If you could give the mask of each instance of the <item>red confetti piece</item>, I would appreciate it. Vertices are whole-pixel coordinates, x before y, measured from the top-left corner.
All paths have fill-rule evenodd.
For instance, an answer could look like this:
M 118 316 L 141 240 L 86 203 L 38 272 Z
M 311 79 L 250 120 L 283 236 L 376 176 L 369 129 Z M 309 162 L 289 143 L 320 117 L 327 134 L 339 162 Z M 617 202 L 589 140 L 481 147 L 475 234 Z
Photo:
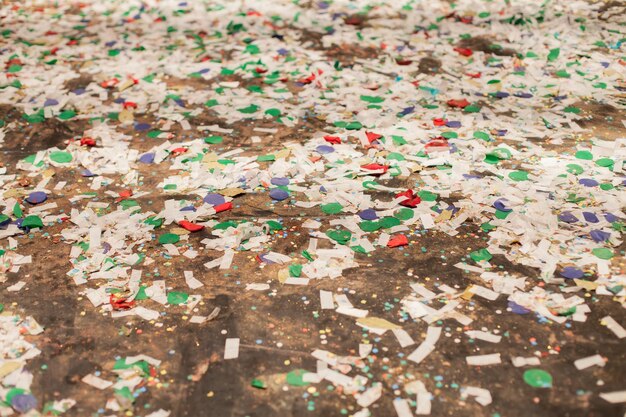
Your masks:
M 382 170 L 382 173 L 386 173 L 388 170 L 389 166 L 373 163 L 361 166 L 362 169 L 374 171 L 378 171 Z
M 444 126 L 446 124 L 446 120 L 442 118 L 436 118 L 432 120 L 434 121 L 433 122 L 434 126 Z
M 394 236 L 388 241 L 387 246 L 391 248 L 403 246 L 408 245 L 408 239 L 405 235 L 399 234 L 401 235 L 396 235 Z
M 468 48 L 463 48 L 457 47 L 453 49 L 461 55 L 468 57 L 472 56 L 473 52 L 472 50 Z
M 119 297 L 114 294 L 111 294 L 110 297 L 109 301 L 114 310 L 126 310 L 130 309 L 134 307 L 135 303 L 134 301 L 126 301 L 126 298 Z
M 233 202 L 227 202 L 222 204 L 214 206 L 214 208 L 216 212 L 217 213 L 228 210 L 230 210 L 233 208 L 232 203 Z
M 176 148 L 171 151 L 172 155 L 177 155 L 182 154 L 188 151 L 188 149 L 183 147 L 178 147 L 180 148 Z
M 466 98 L 458 100 L 456 99 L 451 99 L 447 101 L 447 105 L 454 108 L 463 108 L 467 107 L 470 103 Z
M 382 135 L 376 133 L 370 132 L 366 132 L 366 135 L 369 142 L 371 143 L 376 140 L 382 138 Z
M 324 136 L 324 140 L 329 143 L 334 144 L 339 144 L 341 143 L 341 139 L 340 138 L 335 136 L 331 136 L 327 135 L 328 136 Z
M 417 206 L 421 201 L 421 198 L 417 195 L 416 195 L 412 189 L 409 189 L 404 192 L 399 193 L 394 197 L 398 198 L 401 197 L 405 197 L 405 199 L 399 203 L 401 205 L 407 207 L 413 208 Z
M 196 232 L 201 230 L 205 227 L 202 225 L 196 224 L 188 221 L 186 220 L 182 220 L 178 222 L 179 225 L 185 229 L 191 232 Z
M 131 190 L 130 188 L 126 190 L 123 190 L 118 193 L 121 198 L 127 198 L 133 195 L 133 190 Z
M 90 137 L 84 137 L 80 139 L 80 145 L 83 146 L 87 146 L 92 147 L 96 145 L 96 140 Z
M 99 85 L 104 88 L 111 88 L 118 84 L 119 82 L 120 81 L 116 78 L 112 78 L 112 79 L 101 82 Z

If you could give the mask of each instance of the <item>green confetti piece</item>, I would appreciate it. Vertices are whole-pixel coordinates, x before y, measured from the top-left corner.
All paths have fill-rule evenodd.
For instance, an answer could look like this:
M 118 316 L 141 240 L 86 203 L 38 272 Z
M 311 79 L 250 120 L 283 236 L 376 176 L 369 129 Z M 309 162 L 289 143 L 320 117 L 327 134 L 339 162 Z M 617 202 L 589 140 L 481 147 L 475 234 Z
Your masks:
M 18 218 L 24 217 L 23 216 L 23 212 L 21 206 L 18 204 L 20 203 L 15 203 L 14 207 L 13 208 L 13 215 Z
M 611 249 L 605 248 L 595 248 L 591 251 L 595 256 L 601 259 L 607 260 L 613 258 L 614 254 L 614 253 Z
M 403 221 L 408 220 L 414 217 L 414 211 L 408 208 L 401 208 L 395 212 L 394 215 L 398 219 Z
M 417 193 L 421 200 L 431 202 L 431 201 L 435 201 L 439 196 L 439 195 L 430 191 L 426 190 L 422 190 Z
M 216 224 L 217 225 L 213 226 L 213 229 L 221 230 L 225 230 L 229 228 L 230 227 L 237 227 L 237 223 L 231 220 L 229 220 L 224 222 Z
M 68 163 L 72 161 L 73 157 L 71 153 L 64 151 L 53 151 L 55 152 L 51 152 L 49 156 L 51 160 L 57 163 Z
M 330 214 L 329 215 L 341 213 L 343 207 L 341 204 L 337 203 L 328 203 L 330 204 L 325 204 L 321 206 L 321 210 L 326 214 Z
M 379 223 L 381 227 L 386 229 L 397 226 L 401 224 L 400 220 L 394 217 L 388 216 L 386 216 L 379 220 Z
M 578 151 L 574 154 L 577 159 L 586 160 L 591 160 L 593 159 L 593 155 L 590 151 L 584 150 L 580 150 L 582 151 Z
M 350 231 L 344 230 L 339 230 L 331 229 L 326 232 L 326 235 L 331 239 L 335 241 L 340 244 L 345 245 L 350 239 L 352 235 Z
M 153 216 L 148 218 L 143 222 L 146 224 L 154 226 L 154 228 L 158 228 L 161 227 L 163 223 L 163 219 L 161 218 L 158 219 Z
M 404 156 L 402 154 L 394 152 L 392 152 L 387 155 L 387 160 L 391 160 L 404 161 L 406 160 Z
M 555 49 L 551 49 L 547 57 L 548 61 L 551 62 L 557 60 L 560 54 L 560 48 L 553 48 Z
M 259 379 L 256 379 L 256 378 L 252 380 L 251 385 L 253 387 L 259 389 L 266 389 L 267 387 L 266 383 Z
M 528 181 L 528 172 L 524 171 L 514 171 L 509 173 L 509 178 L 513 180 L 514 181 Z
M 68 110 L 61 112 L 58 117 L 62 120 L 68 120 L 76 116 L 76 112 L 72 110 Z
M 300 277 L 301 275 L 303 266 L 299 264 L 293 264 L 289 266 L 289 270 L 290 276 L 295 277 Z
M 271 108 L 267 110 L 266 109 L 265 114 L 269 115 L 273 117 L 279 117 L 281 114 L 281 110 L 276 108 Z
M 382 227 L 377 221 L 372 221 L 366 220 L 359 223 L 359 228 L 364 231 L 367 232 L 372 232 L 378 230 Z
M 373 96 L 361 95 L 360 98 L 363 101 L 370 103 L 380 103 L 384 102 L 385 99 L 381 97 L 377 96 Z
M 303 369 L 296 369 L 296 370 L 289 372 L 286 377 L 286 381 L 289 385 L 296 386 L 305 386 L 309 384 L 309 382 L 304 381 L 303 376 L 309 372 Z
M 264 162 L 275 161 L 275 155 L 271 154 L 267 154 L 269 155 L 260 155 L 257 157 L 257 161 L 260 162 Z
M 510 211 L 506 211 L 496 210 L 495 215 L 496 218 L 501 220 L 505 219 L 509 216 L 511 212 Z
M 477 139 L 480 139 L 486 141 L 490 141 L 491 139 L 489 135 L 489 134 L 486 133 L 481 131 L 477 131 L 473 133 L 473 137 Z
M 393 135 L 391 136 L 393 143 L 397 146 L 399 146 L 404 145 L 408 143 L 402 136 Z
M 529 369 L 524 372 L 523 377 L 524 381 L 529 385 L 536 388 L 552 388 L 553 379 L 551 375 L 547 372 L 543 370 L 539 369 Z
M 270 230 L 274 230 L 275 231 L 284 229 L 283 225 L 282 224 L 278 222 L 273 220 L 269 220 L 266 224 L 269 226 Z
M 40 217 L 39 217 L 35 215 L 30 215 L 26 217 L 25 217 L 22 222 L 22 227 L 35 228 L 43 228 L 43 223 Z
M 362 128 L 363 127 L 361 123 L 357 121 L 356 121 L 345 124 L 345 128 L 348 130 L 358 130 Z
M 12 399 L 17 395 L 21 395 L 28 392 L 24 389 L 18 388 L 13 388 L 9 390 L 8 391 L 5 398 L 6 398 L 6 402 L 7 404 L 11 404 Z
M 481 226 L 480 226 L 483 231 L 488 232 L 496 229 L 496 226 L 493 225 L 488 222 L 484 222 L 486 223 L 482 223 Z
M 28 115 L 29 114 L 24 114 L 22 117 L 29 123 L 36 124 L 34 123 L 39 123 L 44 122 L 45 118 L 42 111 L 36 113 Z
M 205 102 L 205 106 L 210 107 L 211 107 L 215 106 L 219 104 L 217 100 L 216 99 L 212 99 Z
M 467 106 L 466 106 L 463 111 L 466 113 L 475 113 L 480 112 L 481 108 L 481 107 L 477 105 L 472 104 Z
M 143 285 L 141 285 L 138 290 L 136 295 L 134 299 L 140 301 L 145 300 L 149 298 L 146 293 L 146 290 L 147 286 Z
M 614 164 L 614 160 L 609 158 L 602 158 L 597 160 L 596 159 L 595 163 L 597 166 L 604 167 L 612 167 Z
M 569 113 L 578 114 L 581 112 L 581 109 L 577 107 L 573 106 L 567 106 L 564 110 L 565 113 Z
M 261 52 L 259 47 L 258 46 L 253 44 L 249 44 L 248 46 L 247 44 L 245 51 L 248 53 L 253 55 L 258 54 Z
M 167 299 L 168 303 L 174 305 L 178 305 L 186 303 L 189 297 L 188 293 L 172 291 L 167 294 Z
M 455 132 L 449 131 L 441 133 L 441 136 L 447 139 L 456 138 L 458 137 L 458 134 Z
M 559 70 L 555 72 L 555 75 L 560 78 L 569 78 L 572 76 L 565 70 Z
M 180 236 L 176 234 L 172 233 L 166 233 L 159 236 L 158 241 L 161 244 L 175 244 L 179 242 L 180 240 Z
M 478 250 L 471 253 L 470 254 L 471 259 L 475 261 L 476 262 L 484 261 L 488 261 L 492 258 L 492 254 L 485 248 L 483 248 Z
M 249 114 L 257 112 L 259 110 L 259 106 L 252 104 L 248 106 L 247 107 L 238 109 L 238 111 L 245 114 Z
M 125 199 L 120 202 L 120 206 L 122 206 L 123 210 L 126 210 L 133 207 L 138 207 L 139 205 L 139 203 L 135 200 L 129 199 Z
M 205 143 L 210 144 L 219 144 L 223 142 L 223 137 L 221 136 L 212 136 L 204 138 Z
M 10 65 L 8 69 L 7 70 L 8 73 L 14 73 L 18 72 L 22 70 L 22 67 L 23 66 L 14 64 L 15 65 Z
M 568 164 L 567 167 L 567 172 L 574 175 L 578 175 L 584 172 L 584 171 L 583 167 L 577 164 Z

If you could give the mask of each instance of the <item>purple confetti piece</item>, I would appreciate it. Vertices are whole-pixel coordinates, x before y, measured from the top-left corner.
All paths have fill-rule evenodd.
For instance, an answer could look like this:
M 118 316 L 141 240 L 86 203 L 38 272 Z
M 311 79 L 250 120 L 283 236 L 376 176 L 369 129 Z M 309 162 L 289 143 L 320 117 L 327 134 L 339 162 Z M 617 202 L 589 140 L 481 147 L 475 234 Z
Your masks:
M 85 169 L 81 171 L 81 176 L 86 177 L 92 177 L 97 176 L 90 171 L 91 170 Z
M 505 212 L 510 212 L 513 210 L 505 205 L 507 200 L 503 198 L 502 198 L 497 200 L 493 203 L 493 207 L 500 211 Z
M 619 219 L 618 217 L 611 213 L 605 213 L 604 215 L 607 222 L 612 223 L 618 221 Z
M 214 206 L 224 204 L 225 202 L 225 197 L 220 194 L 213 193 L 209 193 L 204 197 L 203 201 L 206 203 Z
M 508 307 L 510 308 L 513 313 L 522 315 L 530 313 L 530 310 L 529 310 L 522 306 L 512 301 L 508 301 Z
M 39 204 L 47 200 L 47 194 L 44 192 L 40 191 L 36 191 L 31 193 L 30 193 L 28 197 L 25 200 L 29 203 L 34 205 Z
M 270 180 L 271 184 L 278 186 L 285 186 L 289 185 L 290 181 L 288 178 L 280 177 L 275 177 Z
M 336 150 L 331 146 L 327 145 L 320 145 L 316 147 L 316 151 L 321 154 L 327 154 L 332 153 Z
M 600 230 L 594 230 L 590 231 L 590 237 L 596 242 L 602 242 L 606 241 L 610 238 L 610 234 L 611 233 Z
M 565 267 L 561 270 L 560 274 L 563 278 L 570 279 L 579 279 L 583 277 L 584 276 L 584 272 L 578 268 L 569 266 L 566 267 Z
M 54 106 L 59 104 L 59 102 L 55 99 L 46 99 L 44 103 L 44 107 Z
M 579 184 L 580 184 L 586 187 L 594 187 L 600 184 L 597 181 L 593 179 L 585 178 L 581 178 L 583 179 L 579 179 Z
M 570 212 L 567 211 L 560 214 L 559 213 L 558 219 L 566 223 L 574 223 L 578 221 L 578 218 L 575 216 Z
M 280 201 L 287 199 L 289 197 L 289 193 L 286 191 L 280 188 L 273 188 L 269 193 L 270 196 L 273 200 Z
M 359 217 L 364 220 L 373 220 L 378 219 L 377 212 L 373 209 L 365 209 L 359 213 Z
M 37 401 L 35 397 L 31 394 L 17 394 L 11 398 L 11 405 L 14 410 L 20 413 L 25 413 L 32 409 L 34 409 L 37 405 Z
M 141 155 L 139 159 L 139 162 L 147 164 L 150 164 L 154 162 L 155 154 L 156 153 L 146 153 L 142 155 Z
M 589 212 L 583 212 L 583 216 L 585 220 L 586 221 L 590 223 L 598 223 L 599 221 L 598 217 L 593 213 Z
M 147 123 L 138 123 L 136 124 L 135 125 L 135 130 L 138 131 L 146 131 L 150 129 L 151 127 L 151 125 Z

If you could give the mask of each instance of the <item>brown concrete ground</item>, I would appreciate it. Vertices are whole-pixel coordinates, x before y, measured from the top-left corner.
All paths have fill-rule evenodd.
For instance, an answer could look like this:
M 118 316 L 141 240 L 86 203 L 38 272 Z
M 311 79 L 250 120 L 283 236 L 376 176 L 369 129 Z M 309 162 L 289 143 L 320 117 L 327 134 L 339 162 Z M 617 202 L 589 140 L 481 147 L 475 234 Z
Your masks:
M 598 322 L 609 313 L 620 323 L 626 323 L 626 311 L 610 297 L 598 297 L 591 292 L 578 293 L 594 306 L 586 322 L 548 323 L 531 314 L 519 315 L 508 312 L 505 296 L 494 302 L 474 297 L 460 310 L 484 328 L 501 330 L 504 336 L 497 349 L 505 357 L 541 355 L 542 367 L 554 377 L 553 388 L 541 390 L 520 382 L 525 368 L 516 368 L 506 359 L 500 366 L 467 368 L 465 356 L 490 352 L 491 346 L 478 340 L 468 344 L 463 326 L 454 321 L 441 322 L 443 334 L 434 352 L 420 365 L 407 361 L 405 355 L 388 341 L 355 326 L 353 318 L 319 308 L 319 289 L 340 292 L 346 288 L 355 306 L 369 309 L 372 317 L 397 317 L 409 283 L 420 281 L 430 288 L 443 283 L 461 291 L 479 279 L 453 266 L 487 240 L 487 233 L 468 221 L 454 238 L 437 230 L 426 235 L 412 233 L 405 249 L 355 255 L 360 267 L 347 270 L 336 280 L 312 280 L 304 292 L 301 287 L 277 284 L 278 265 L 267 265 L 261 269 L 255 253 L 239 255 L 229 271 L 207 270 L 201 265 L 221 253 L 207 250 L 196 259 L 160 257 L 155 264 L 144 268 L 144 274 L 160 274 L 173 288 L 185 288 L 182 271 L 191 270 L 205 285 L 194 292 L 203 296 L 196 313 L 206 315 L 219 306 L 219 316 L 202 324 L 189 323 L 190 314 L 172 306 L 160 306 L 148 300 L 146 306 L 164 311 L 159 326 L 136 317 L 114 319 L 90 305 L 67 276 L 70 247 L 58 238 L 68 222 L 61 222 L 36 235 L 19 237 L 20 255 L 33 255 L 34 263 L 22 266 L 18 273 L 7 272 L 0 289 L 5 308 L 32 316 L 46 329 L 42 335 L 31 338 L 43 352 L 26 366 L 34 375 L 32 391 L 41 404 L 65 398 L 77 399 L 77 404 L 63 415 L 79 417 L 114 414 L 102 409 L 112 394 L 81 383 L 81 377 L 100 370 L 104 379 L 115 380 L 112 368 L 116 358 L 142 353 L 163 360 L 157 371 L 159 383 L 150 380 L 131 408 L 117 415 L 142 416 L 160 408 L 170 410 L 173 416 L 312 416 L 328 417 L 351 415 L 358 410 L 350 396 L 328 382 L 298 387 L 286 382 L 286 374 L 298 369 L 316 369 L 312 351 L 319 348 L 346 355 L 356 355 L 359 343 L 371 343 L 376 350 L 370 357 L 367 371 L 390 393 L 370 407 L 373 416 L 394 416 L 393 397 L 401 395 L 395 384 L 420 378 L 433 394 L 434 416 L 557 416 L 561 417 L 622 416 L 625 406 L 602 401 L 594 392 L 623 390 L 626 367 L 624 343 Z M 322 117 L 312 117 L 291 128 L 266 120 L 243 121 L 228 124 L 209 111 L 189 120 L 193 127 L 215 123 L 235 130 L 215 150 L 221 152 L 241 148 L 249 155 L 280 150 L 285 140 L 303 143 L 322 132 L 333 133 L 333 127 Z M 54 146 L 65 148 L 68 138 L 81 135 L 90 123 L 83 120 L 61 122 L 53 118 L 32 126 L 21 119 L 22 111 L 3 104 L 0 110 L 5 121 L 16 123 L 6 137 L 0 155 L 2 165 L 11 169 L 26 156 Z M 246 194 L 235 199 L 233 210 L 218 214 L 217 219 L 282 219 L 287 236 L 274 236 L 272 250 L 297 257 L 308 244 L 308 231 L 300 226 L 305 218 L 330 218 L 318 210 L 269 203 L 266 195 Z M 592 137 L 610 141 L 626 136 L 623 110 L 585 98 L 578 103 L 586 119 L 578 123 L 589 131 L 564 143 L 551 144 L 547 138 L 539 139 L 546 150 L 574 153 L 576 145 L 590 143 Z M 349 66 L 354 58 L 371 58 L 380 52 L 349 45 L 323 46 L 317 35 L 303 32 L 301 42 L 311 42 L 330 59 Z M 89 190 L 89 183 L 80 179 L 75 170 L 53 169 L 54 181 L 69 181 L 62 193 L 48 197 L 67 213 L 73 208 L 66 199 Z M 511 263 L 499 254 L 491 262 L 495 270 L 528 277 L 529 282 L 558 292 L 558 285 L 541 283 L 537 269 Z M 472 400 L 461 401 L 458 387 L 468 385 L 488 386 L 494 398 L 487 410 Z M 143 189 L 150 189 L 171 173 L 162 165 L 140 165 L 138 169 Z M 136 199 L 142 208 L 162 207 L 162 201 L 171 198 L 201 201 L 196 195 L 154 194 Z M 132 148 L 145 151 L 162 142 L 120 126 L 117 130 L 133 136 Z M 607 358 L 607 366 L 578 371 L 572 361 L 598 353 Z M 240 356 L 235 360 L 222 360 L 225 334 L 241 338 Z M 250 141 L 255 126 L 280 128 L 277 134 L 256 144 Z M 203 88 L 201 80 L 166 78 L 168 86 Z M 425 325 L 408 320 L 403 327 L 418 340 L 424 339 Z M 275 292 L 244 291 L 246 284 L 270 281 Z M 437 73 L 439 63 L 435 59 L 421 61 L 417 73 Z M 196 247 L 211 234 L 207 230 L 189 235 L 189 245 Z M 415 182 L 413 177 L 380 183 L 400 187 Z M 148 254 L 161 253 L 155 240 L 141 249 Z M 20 280 L 27 284 L 19 293 L 4 290 Z M 89 78 L 68 81 L 68 90 L 90 82 Z M 266 383 L 265 390 L 251 386 L 254 378 Z M 125 188 L 117 182 L 106 188 L 117 193 Z M 626 266 L 623 256 L 613 261 L 622 271 Z M 102 194 L 97 201 L 114 202 L 115 198 Z M 154 125 L 158 118 L 149 114 L 141 116 Z M 255 80 L 239 79 L 245 86 L 254 85 Z M 462 45 L 480 51 L 480 43 Z M 237 78 L 227 76 L 212 82 L 231 81 Z M 303 87 L 289 85 L 296 92 Z M 624 243 L 615 252 L 626 250 Z

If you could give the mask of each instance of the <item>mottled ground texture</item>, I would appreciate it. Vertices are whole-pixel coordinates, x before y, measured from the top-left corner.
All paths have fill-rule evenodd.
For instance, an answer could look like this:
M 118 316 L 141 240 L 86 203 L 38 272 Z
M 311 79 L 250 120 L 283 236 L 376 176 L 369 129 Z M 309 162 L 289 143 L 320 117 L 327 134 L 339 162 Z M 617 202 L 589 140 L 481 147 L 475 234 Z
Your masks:
M 626 264 L 622 236 L 625 227 L 626 89 L 626 8 L 622 2 L 540 1 L 187 1 L 3 2 L 0 8 L 0 300 L 0 415 L 52 415 L 77 416 L 315 416 L 413 416 L 430 403 L 432 416 L 555 417 L 624 416 L 626 397 L 609 402 L 602 394 L 626 390 L 625 309 Z M 407 358 L 425 339 L 429 329 L 442 332 L 431 353 L 418 362 Z M 465 357 L 498 353 L 501 363 L 472 367 Z M 240 338 L 238 358 L 224 360 L 225 338 Z M 405 330 L 415 343 L 402 347 L 390 326 Z M 88 374 L 116 384 L 101 389 L 83 381 Z M 578 370 L 573 361 L 600 354 L 594 366 Z M 471 329 L 502 337 L 496 344 L 479 339 Z M 331 308 L 321 309 L 320 290 L 331 292 Z M 232 264 L 208 266 L 204 263 L 233 254 Z M 536 358 L 534 365 L 513 366 L 515 357 Z M 489 400 L 477 401 L 472 387 L 488 390 Z M 186 270 L 204 285 L 196 288 L 185 283 Z M 30 316 L 45 329 L 39 333 L 23 323 Z M 42 352 L 27 356 L 24 340 Z M 530 379 L 545 370 L 539 384 Z M 354 308 L 345 310 L 345 295 Z

